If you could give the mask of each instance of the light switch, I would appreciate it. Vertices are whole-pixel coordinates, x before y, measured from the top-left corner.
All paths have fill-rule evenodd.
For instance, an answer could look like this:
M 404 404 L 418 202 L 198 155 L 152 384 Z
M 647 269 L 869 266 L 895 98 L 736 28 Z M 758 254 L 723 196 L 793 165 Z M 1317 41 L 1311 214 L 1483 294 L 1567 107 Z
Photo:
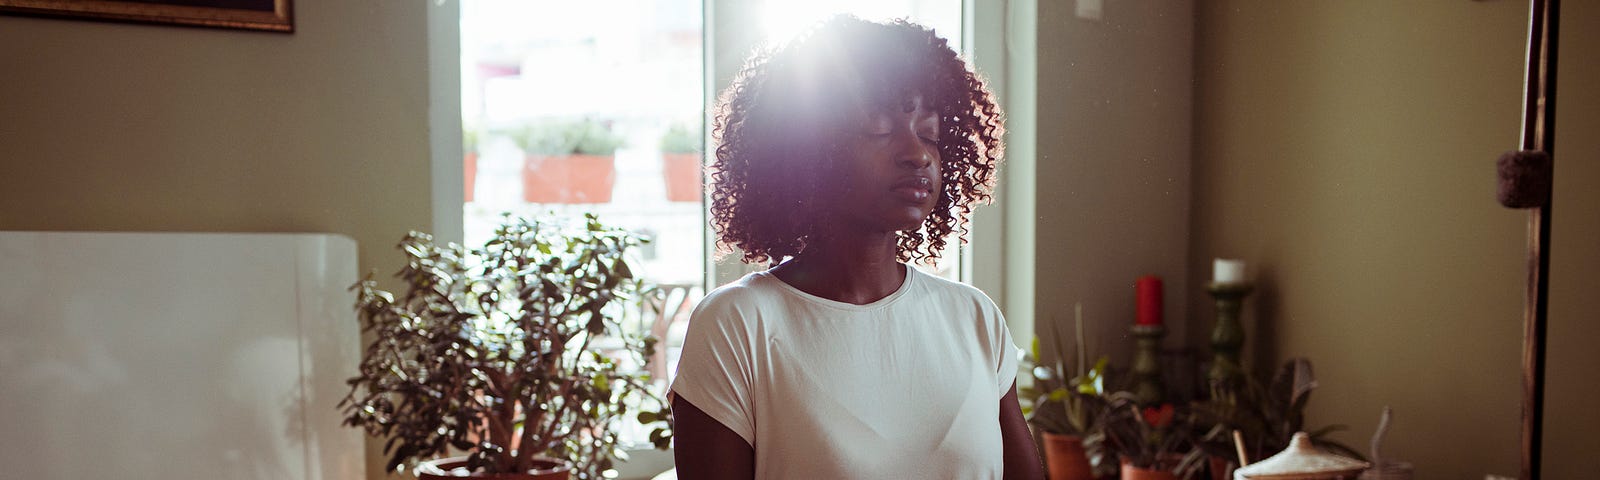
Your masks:
M 1076 0 L 1076 14 L 1079 18 L 1098 21 L 1102 20 L 1103 8 L 1103 0 Z

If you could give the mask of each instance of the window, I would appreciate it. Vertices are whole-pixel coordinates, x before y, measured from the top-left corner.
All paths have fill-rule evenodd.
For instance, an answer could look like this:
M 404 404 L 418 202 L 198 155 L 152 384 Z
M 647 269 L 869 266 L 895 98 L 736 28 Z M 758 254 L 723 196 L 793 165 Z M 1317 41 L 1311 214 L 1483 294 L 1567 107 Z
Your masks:
M 703 251 L 696 151 L 701 147 L 702 90 L 700 0 L 657 0 L 630 2 L 568 2 L 512 0 L 468 0 L 462 2 L 462 112 L 467 141 L 464 237 L 469 244 L 484 240 L 505 212 L 524 215 L 597 213 L 605 222 L 653 236 L 655 242 L 642 251 L 643 275 L 662 284 L 698 284 L 703 276 L 704 260 L 690 253 Z
M 704 131 L 702 3 L 698 0 L 651 0 L 579 2 L 511 0 L 465 0 L 461 2 L 461 94 L 464 140 L 464 181 L 463 238 L 469 244 L 482 244 L 505 214 L 575 216 L 594 212 L 607 224 L 650 236 L 653 242 L 637 250 L 633 264 L 640 275 L 663 288 L 662 315 L 633 311 L 624 324 L 667 339 L 666 326 L 682 323 L 705 290 L 704 221 L 698 176 Z M 651 368 L 664 391 L 672 345 L 664 344 Z M 648 444 L 648 430 L 625 424 L 621 434 L 624 443 Z
M 721 89 L 755 43 L 789 36 L 833 13 L 850 13 L 867 19 L 907 18 L 931 27 L 959 48 L 964 42 L 962 0 L 818 1 L 744 1 L 698 0 L 607 0 L 588 2 L 541 0 L 462 0 L 460 20 L 461 104 L 465 137 L 463 237 L 468 244 L 482 244 L 504 213 L 519 215 L 596 213 L 606 223 L 653 236 L 654 242 L 639 252 L 640 274 L 665 288 L 666 323 L 640 324 L 663 338 L 663 353 L 654 369 L 665 379 L 671 375 L 687 314 L 707 289 L 707 277 L 719 284 L 743 274 L 734 257 L 714 266 L 707 257 L 709 234 L 698 183 L 708 95 Z M 953 279 L 961 277 L 958 246 L 953 243 L 933 272 Z M 705 35 L 706 18 L 717 18 L 718 31 Z

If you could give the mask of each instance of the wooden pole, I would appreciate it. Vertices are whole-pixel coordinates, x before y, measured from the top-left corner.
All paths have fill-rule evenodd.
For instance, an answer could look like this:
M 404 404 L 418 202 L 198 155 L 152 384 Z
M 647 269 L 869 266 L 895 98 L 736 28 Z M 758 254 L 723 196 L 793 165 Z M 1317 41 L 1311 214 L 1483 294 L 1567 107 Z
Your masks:
M 1525 303 L 1523 363 L 1522 462 L 1521 479 L 1534 480 L 1540 477 L 1545 370 L 1544 344 L 1546 340 L 1548 275 L 1553 194 L 1540 205 L 1532 208 L 1529 218 L 1528 282 Z M 1553 160 L 1558 22 L 1558 0 L 1530 0 L 1530 17 L 1521 147 L 1525 151 L 1542 151 Z

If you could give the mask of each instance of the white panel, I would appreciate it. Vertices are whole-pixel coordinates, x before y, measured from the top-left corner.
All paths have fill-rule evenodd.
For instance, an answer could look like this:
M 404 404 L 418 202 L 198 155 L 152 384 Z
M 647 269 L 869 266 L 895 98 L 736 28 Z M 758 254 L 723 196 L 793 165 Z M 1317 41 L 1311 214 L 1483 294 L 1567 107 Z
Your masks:
M 320 235 L 172 234 L 0 232 L 0 330 L 0 460 L 17 479 L 89 479 L 113 472 L 121 478 L 356 478 L 362 469 L 360 432 L 338 426 L 336 403 L 343 393 L 335 388 L 355 370 L 358 339 L 347 286 L 354 282 L 355 246 L 348 238 Z
M 346 379 L 356 374 L 360 357 L 359 325 L 353 309 L 355 297 L 348 289 L 356 280 L 357 244 L 346 236 L 308 235 L 299 238 L 297 259 L 298 263 L 299 309 L 302 378 L 305 390 L 305 440 L 308 480 L 365 479 L 364 437 L 358 429 L 344 426 L 337 404 L 348 392 Z

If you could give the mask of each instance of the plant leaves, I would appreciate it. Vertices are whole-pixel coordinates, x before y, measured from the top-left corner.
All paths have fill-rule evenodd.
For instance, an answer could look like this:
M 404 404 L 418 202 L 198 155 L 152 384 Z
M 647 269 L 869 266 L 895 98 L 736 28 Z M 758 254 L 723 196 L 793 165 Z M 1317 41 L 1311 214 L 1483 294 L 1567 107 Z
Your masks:
M 630 233 L 606 226 L 590 214 L 579 229 L 564 221 L 508 217 L 483 247 L 435 244 L 429 235 L 412 232 L 399 243 L 407 258 L 396 276 L 407 287 L 399 296 L 378 289 L 370 277 L 352 286 L 363 330 L 370 339 L 356 376 L 346 381 L 351 390 L 338 406 L 345 415 L 342 423 L 385 438 L 389 468 L 442 454 L 448 449 L 468 450 L 471 470 L 492 473 L 516 467 L 510 450 L 522 425 L 531 429 L 521 445 L 525 450 L 566 459 L 575 467 L 574 478 L 596 478 L 612 461 L 619 437 L 612 429 L 617 418 L 662 401 L 653 397 L 641 375 L 620 372 L 618 362 L 597 352 L 603 343 L 608 354 L 640 361 L 654 346 L 650 341 L 629 341 L 609 312 L 644 311 L 644 282 L 620 281 L 632 276 L 621 256 L 626 247 L 641 241 Z M 670 429 L 652 431 L 651 442 L 662 447 L 670 440 Z M 664 412 L 644 416 L 662 422 Z M 615 338 L 622 342 L 590 342 Z

